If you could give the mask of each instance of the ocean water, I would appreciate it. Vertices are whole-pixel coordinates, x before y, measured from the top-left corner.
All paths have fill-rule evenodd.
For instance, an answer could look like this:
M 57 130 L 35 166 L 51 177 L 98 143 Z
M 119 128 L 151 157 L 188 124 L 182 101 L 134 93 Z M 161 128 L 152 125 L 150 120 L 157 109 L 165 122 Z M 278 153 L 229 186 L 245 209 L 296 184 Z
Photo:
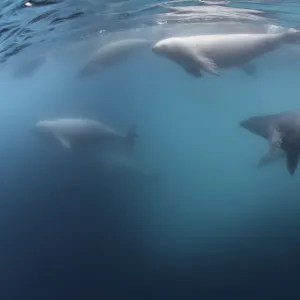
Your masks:
M 237 68 L 221 70 L 221 77 L 204 73 L 202 78 L 194 78 L 173 62 L 152 53 L 151 49 L 142 50 L 124 60 L 89 77 L 77 76 L 80 69 L 98 48 L 112 41 L 130 38 L 146 38 L 154 42 L 166 37 L 196 34 L 239 33 L 272 33 L 298 27 L 300 8 L 298 1 L 232 1 L 228 4 L 202 3 L 195 1 L 172 1 L 166 2 L 146 0 L 110 1 L 55 0 L 51 1 L 3 1 L 1 5 L 0 136 L 1 169 L 0 192 L 0 298 L 4 300 L 51 299 L 93 300 L 142 299 L 238 299 L 242 300 L 279 299 L 299 299 L 300 171 L 291 176 L 282 160 L 259 169 L 256 164 L 268 148 L 267 142 L 240 127 L 238 122 L 256 115 L 270 114 L 299 109 L 300 45 L 287 45 L 252 62 L 255 67 L 254 74 L 248 75 Z M 125 160 L 117 151 L 116 161 L 103 163 L 96 149 L 86 151 L 65 149 L 58 141 L 45 139 L 32 132 L 31 128 L 40 120 L 74 117 L 89 118 L 103 122 L 125 134 L 132 125 L 137 125 L 138 136 L 131 156 Z M 30 69 L 27 64 L 40 58 L 47 60 Z

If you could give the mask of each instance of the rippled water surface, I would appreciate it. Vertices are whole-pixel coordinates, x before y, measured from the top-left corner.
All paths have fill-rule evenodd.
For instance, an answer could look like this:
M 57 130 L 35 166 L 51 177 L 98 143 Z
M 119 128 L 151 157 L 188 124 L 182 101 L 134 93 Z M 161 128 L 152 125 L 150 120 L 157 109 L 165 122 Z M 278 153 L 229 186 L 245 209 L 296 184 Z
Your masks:
M 76 41 L 92 36 L 96 36 L 110 32 L 133 29 L 138 30 L 149 27 L 180 23 L 181 24 L 189 23 L 198 24 L 205 27 L 205 22 L 233 22 L 248 22 L 256 24 L 278 24 L 286 26 L 298 26 L 298 8 L 297 2 L 281 1 L 202 1 L 171 1 L 167 2 L 157 1 L 152 2 L 142 1 L 83 1 L 79 0 L 69 1 L 2 1 L 1 6 L 1 39 L 2 45 L 1 49 L 2 61 L 6 61 L 10 57 L 33 45 L 51 43 L 59 39 L 65 42 Z

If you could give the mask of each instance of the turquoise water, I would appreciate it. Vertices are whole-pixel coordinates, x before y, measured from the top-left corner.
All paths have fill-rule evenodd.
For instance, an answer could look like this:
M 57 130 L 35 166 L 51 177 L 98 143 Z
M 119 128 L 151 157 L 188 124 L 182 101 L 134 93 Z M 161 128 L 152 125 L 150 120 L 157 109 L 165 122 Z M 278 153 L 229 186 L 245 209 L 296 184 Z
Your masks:
M 287 170 L 284 159 L 259 169 L 256 164 L 268 148 L 267 142 L 240 127 L 239 122 L 253 116 L 299 109 L 300 45 L 287 45 L 254 61 L 255 73 L 249 76 L 237 68 L 222 70 L 219 78 L 206 73 L 202 78 L 193 78 L 174 63 L 145 49 L 112 67 L 85 78 L 77 77 L 78 72 L 95 50 L 111 41 L 127 38 L 145 38 L 154 41 L 173 35 L 229 33 L 260 33 L 275 32 L 298 27 L 300 5 L 296 2 L 268 1 L 264 3 L 234 2 L 224 6 L 202 5 L 195 1 L 161 3 L 157 1 L 75 1 L 31 2 L 32 5 L 4 0 L 2 8 L 0 95 L 1 171 L 0 191 L 1 281 L 1 299 L 256 299 L 297 299 L 300 293 L 298 284 L 299 214 L 299 170 L 291 177 Z M 125 134 L 132 125 L 137 125 L 138 135 L 131 158 L 115 162 L 118 168 L 103 164 L 97 151 L 70 151 L 54 140 L 44 139 L 32 133 L 31 128 L 41 119 L 81 117 L 99 120 Z M 47 60 L 31 73 L 24 71 L 27 63 L 41 56 Z M 173 13 L 171 7 L 197 6 L 205 11 Z

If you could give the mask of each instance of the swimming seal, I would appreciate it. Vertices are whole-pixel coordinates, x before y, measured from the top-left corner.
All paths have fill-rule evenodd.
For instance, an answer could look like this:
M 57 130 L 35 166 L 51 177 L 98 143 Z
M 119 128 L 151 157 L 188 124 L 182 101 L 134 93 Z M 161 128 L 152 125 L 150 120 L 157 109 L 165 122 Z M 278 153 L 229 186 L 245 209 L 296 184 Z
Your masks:
M 79 72 L 79 76 L 87 76 L 92 75 L 96 73 L 101 69 L 110 67 L 119 63 L 123 61 L 132 55 L 142 50 L 147 48 L 151 49 L 151 44 L 152 44 L 150 40 L 143 39 L 139 39 L 126 39 L 109 43 L 103 46 L 99 49 L 94 52 L 90 58 L 87 63 Z
M 202 71 L 215 75 L 220 75 L 219 68 L 243 67 L 249 63 L 250 61 L 278 48 L 284 44 L 300 42 L 300 31 L 293 29 L 287 31 L 282 33 L 256 34 L 226 34 L 204 35 L 181 37 L 173 37 L 161 40 L 152 47 L 152 50 L 155 54 L 163 56 L 177 63 L 188 73 L 196 77 L 202 77 Z

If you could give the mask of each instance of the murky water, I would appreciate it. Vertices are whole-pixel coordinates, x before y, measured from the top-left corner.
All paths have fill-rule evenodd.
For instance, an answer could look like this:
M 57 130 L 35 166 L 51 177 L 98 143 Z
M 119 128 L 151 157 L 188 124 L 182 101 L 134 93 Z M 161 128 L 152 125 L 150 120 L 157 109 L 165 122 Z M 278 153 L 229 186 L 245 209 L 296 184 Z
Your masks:
M 287 169 L 285 155 L 260 168 L 257 164 L 268 150 L 268 141 L 240 127 L 240 122 L 253 116 L 274 114 L 297 110 L 299 106 L 300 47 L 298 43 L 284 44 L 276 50 L 252 60 L 245 70 L 241 66 L 220 70 L 220 77 L 201 71 L 201 76 L 152 51 L 154 44 L 166 38 L 218 34 L 286 34 L 290 28 L 298 29 L 300 6 L 296 1 L 136 1 L 56 0 L 50 1 L 5 1 L 1 2 L 0 95 L 1 175 L 0 188 L 1 285 L 0 296 L 4 299 L 221 299 L 299 299 L 298 275 L 299 205 L 299 169 L 292 176 Z M 103 133 L 113 141 L 106 144 L 93 144 Z M 61 128 L 55 121 L 67 118 L 74 120 Z M 42 120 L 54 120 L 55 123 L 42 123 L 37 133 L 35 125 Z M 87 119 L 96 120 L 98 125 L 82 122 Z M 103 56 L 97 61 L 97 51 Z

